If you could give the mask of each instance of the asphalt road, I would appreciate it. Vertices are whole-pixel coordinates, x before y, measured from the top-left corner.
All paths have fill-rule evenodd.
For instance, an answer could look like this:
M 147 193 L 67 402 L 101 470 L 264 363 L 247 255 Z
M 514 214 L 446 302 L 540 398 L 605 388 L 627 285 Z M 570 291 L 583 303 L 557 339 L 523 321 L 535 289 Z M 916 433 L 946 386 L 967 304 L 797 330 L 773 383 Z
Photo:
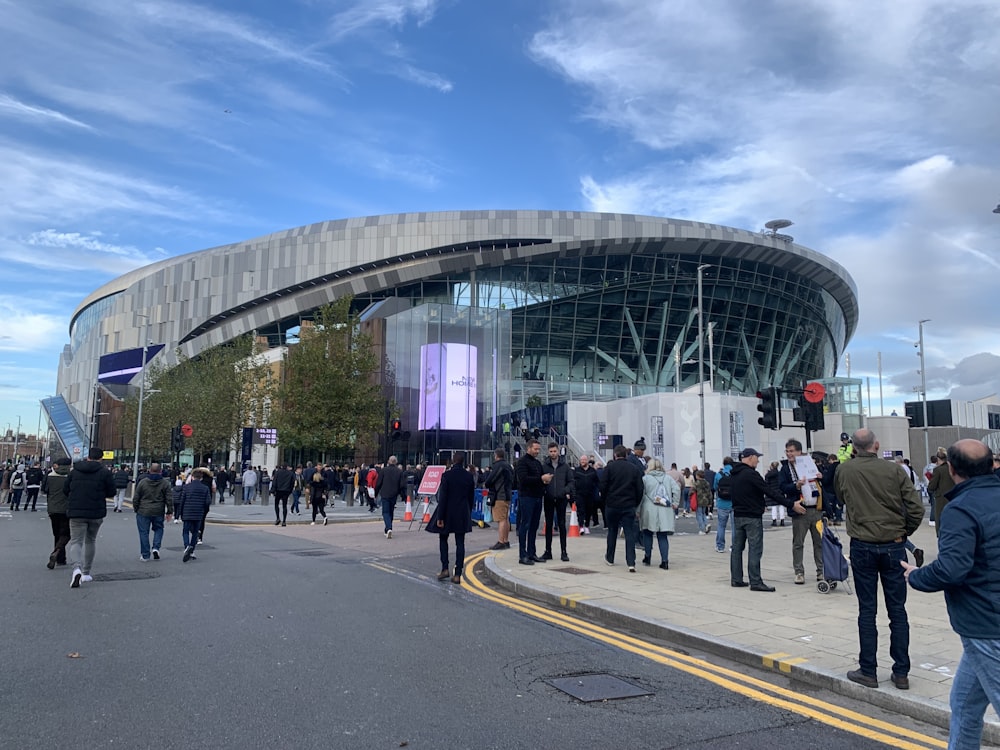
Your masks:
M 162 561 L 140 563 L 133 513 L 108 515 L 100 536 L 93 583 L 71 590 L 69 569 L 45 569 L 51 536 L 45 512 L 0 517 L 0 594 L 4 603 L 0 647 L 0 745 L 11 748 L 357 748 L 768 748 L 799 747 L 862 750 L 885 745 L 764 704 L 603 643 L 487 602 L 460 586 L 432 579 L 439 569 L 436 537 L 415 529 L 385 541 L 379 523 L 277 528 L 210 526 L 197 560 L 181 563 L 180 526 L 168 525 Z M 642 697 L 583 704 L 545 681 L 594 673 L 613 675 L 651 693 Z M 469 538 L 469 553 L 483 549 L 496 539 L 492 531 L 475 531 Z

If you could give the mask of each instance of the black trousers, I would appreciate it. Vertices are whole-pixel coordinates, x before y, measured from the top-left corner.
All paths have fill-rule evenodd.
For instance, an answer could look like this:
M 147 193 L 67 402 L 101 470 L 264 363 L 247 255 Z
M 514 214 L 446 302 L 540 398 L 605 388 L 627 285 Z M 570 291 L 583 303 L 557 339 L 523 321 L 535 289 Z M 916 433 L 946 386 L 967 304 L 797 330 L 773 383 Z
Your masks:
M 567 548 L 566 512 L 569 500 L 563 498 L 559 499 L 546 497 L 543 500 L 543 509 L 545 521 L 545 551 L 551 553 L 552 548 L 553 530 L 554 525 L 558 527 L 561 551 L 565 552 Z
M 61 565 L 66 563 L 66 546 L 70 539 L 70 532 L 69 521 L 65 513 L 50 514 L 50 519 L 54 540 L 54 548 L 51 554 L 55 556 L 56 563 Z
M 275 499 L 274 507 L 275 511 L 276 521 L 287 521 L 288 507 L 288 499 L 291 491 L 275 491 L 274 495 Z

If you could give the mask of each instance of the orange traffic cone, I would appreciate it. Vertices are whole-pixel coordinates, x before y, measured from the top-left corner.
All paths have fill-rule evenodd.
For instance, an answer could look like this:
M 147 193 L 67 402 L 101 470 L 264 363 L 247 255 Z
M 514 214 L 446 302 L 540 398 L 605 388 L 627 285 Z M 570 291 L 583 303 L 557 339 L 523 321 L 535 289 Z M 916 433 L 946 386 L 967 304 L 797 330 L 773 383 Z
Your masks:
M 413 520 L 412 504 L 411 499 L 408 495 L 407 497 L 405 506 L 404 517 L 403 522 L 409 522 Z
M 578 537 L 581 535 L 577 512 L 576 505 L 574 502 L 571 506 L 571 511 L 568 532 L 568 537 Z
M 431 515 L 429 509 L 429 500 L 425 501 L 424 508 L 422 523 L 425 524 L 429 524 L 431 520 Z

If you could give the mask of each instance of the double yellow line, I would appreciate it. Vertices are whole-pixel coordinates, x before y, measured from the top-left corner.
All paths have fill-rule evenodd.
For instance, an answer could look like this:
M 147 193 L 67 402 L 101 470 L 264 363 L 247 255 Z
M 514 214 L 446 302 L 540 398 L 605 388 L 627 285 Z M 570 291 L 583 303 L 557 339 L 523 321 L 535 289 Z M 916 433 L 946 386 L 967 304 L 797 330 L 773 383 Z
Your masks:
M 475 576 L 474 567 L 490 553 L 483 552 L 466 559 L 463 588 L 483 598 L 526 615 L 595 639 L 604 643 L 705 680 L 726 689 L 760 702 L 811 718 L 824 724 L 904 750 L 923 750 L 947 747 L 947 742 L 840 707 L 824 708 L 820 706 L 803 704 L 803 695 L 758 679 L 624 634 L 613 632 L 583 620 L 489 589 Z

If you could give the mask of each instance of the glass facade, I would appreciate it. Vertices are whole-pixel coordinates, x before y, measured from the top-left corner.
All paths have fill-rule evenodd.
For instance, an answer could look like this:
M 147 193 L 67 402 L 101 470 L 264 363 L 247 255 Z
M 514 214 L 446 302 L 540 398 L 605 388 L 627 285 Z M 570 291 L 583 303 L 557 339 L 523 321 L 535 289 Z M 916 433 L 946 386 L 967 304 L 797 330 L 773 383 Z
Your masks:
M 506 312 L 510 322 L 512 391 L 511 409 L 521 408 L 532 395 L 547 403 L 576 399 L 610 400 L 659 391 L 684 389 L 698 383 L 697 266 L 703 262 L 713 264 L 703 272 L 704 329 L 704 368 L 715 389 L 749 394 L 764 386 L 833 376 L 846 336 L 843 313 L 830 294 L 812 280 L 793 271 L 745 258 L 705 257 L 654 252 L 609 252 L 602 254 L 556 258 L 431 277 L 383 293 L 357 296 L 354 303 L 359 311 L 387 295 L 404 298 L 415 304 L 430 302 Z

